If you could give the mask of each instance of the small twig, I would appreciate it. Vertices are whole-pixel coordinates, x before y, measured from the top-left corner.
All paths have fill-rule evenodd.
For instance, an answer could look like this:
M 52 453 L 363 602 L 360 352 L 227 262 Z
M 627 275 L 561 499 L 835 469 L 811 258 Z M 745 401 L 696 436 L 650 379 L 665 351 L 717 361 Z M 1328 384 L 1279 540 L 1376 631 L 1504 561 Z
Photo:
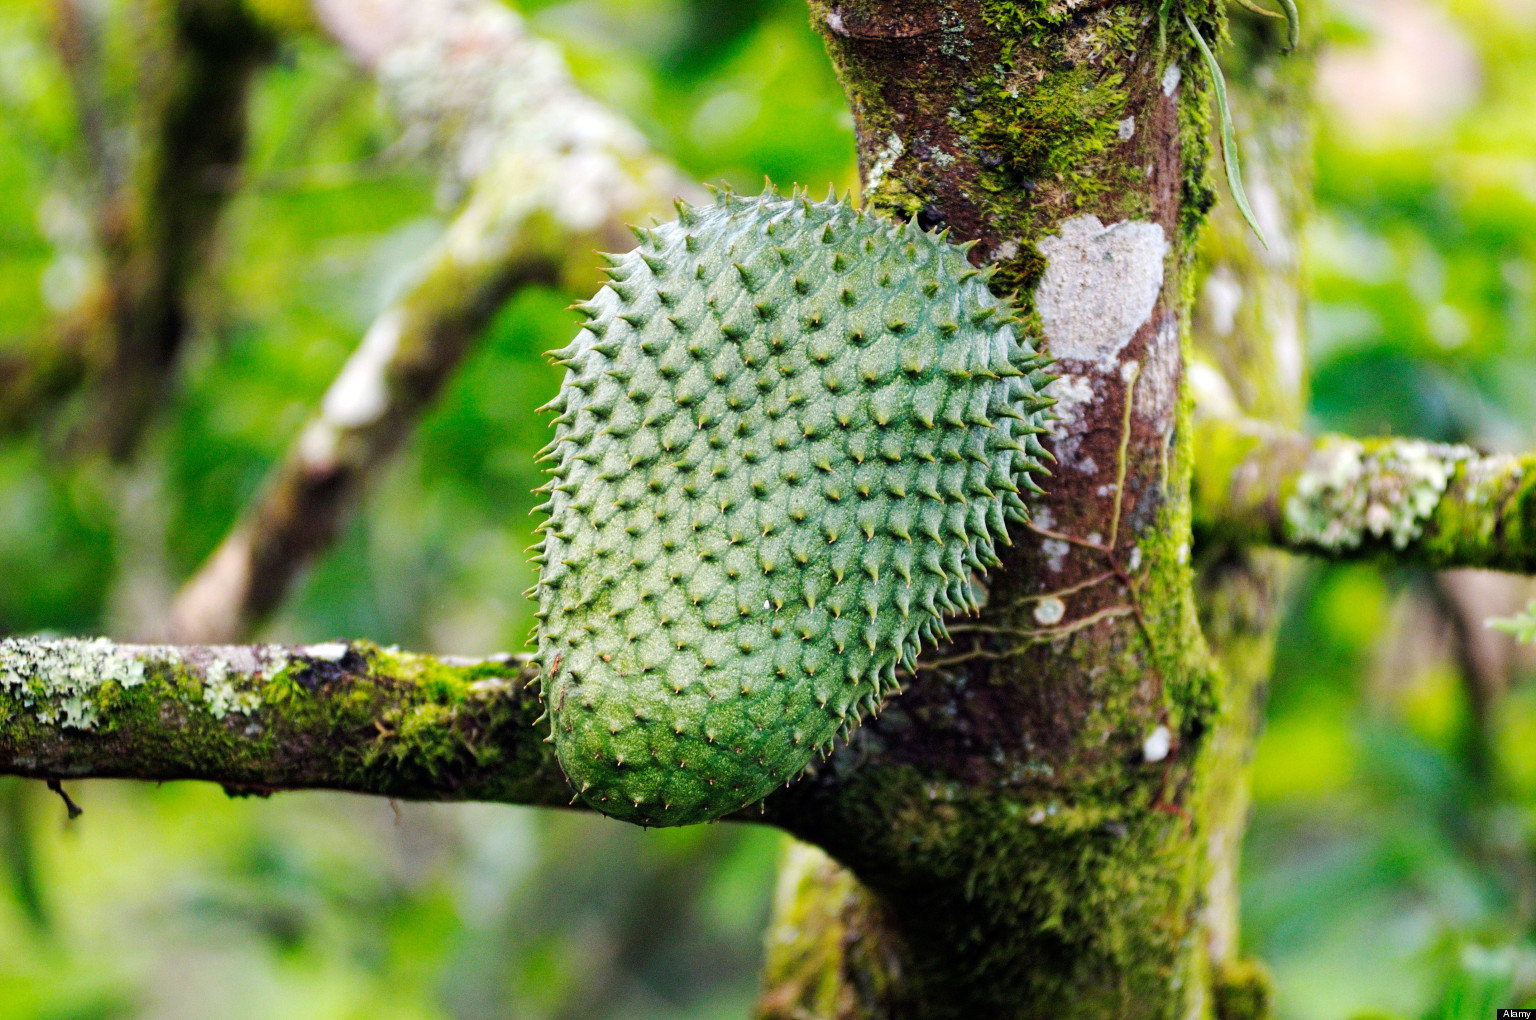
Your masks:
M 78 806 L 63 788 L 61 782 L 57 779 L 49 779 L 46 784 L 48 789 L 58 795 L 65 804 L 69 820 L 73 821 L 83 814 L 83 809 Z
M 1077 632 L 1104 620 L 1116 618 L 1136 613 L 1135 606 L 1118 605 L 1105 608 L 1067 624 L 1035 630 L 1021 630 L 1017 632 L 1019 636 L 1036 642 L 1050 640 Z
M 1031 521 L 1025 521 L 1025 527 L 1043 537 L 1060 541 L 1106 554 L 1111 554 L 1111 550 L 1108 546 L 1060 532 L 1038 526 Z
M 1116 547 L 1119 526 L 1121 522 L 1124 487 L 1128 461 L 1128 450 L 1131 433 L 1131 422 L 1135 389 L 1140 373 L 1140 362 L 1131 361 L 1125 372 L 1126 393 L 1117 463 L 1117 472 L 1111 529 L 1107 545 L 1112 554 Z
M 918 672 L 929 671 L 980 659 L 995 661 L 1017 656 L 1033 645 L 1072 634 L 1102 621 L 1136 613 L 1136 607 L 1129 605 L 1118 605 L 1105 608 L 1066 624 L 1045 628 L 1032 629 L 963 625 L 950 628 L 951 632 L 1001 635 L 1020 639 L 1026 643 L 1001 652 L 984 648 L 978 644 L 970 651 L 940 659 L 916 662 Z
M 948 627 L 951 634 L 984 634 L 1010 636 L 1014 636 L 1024 633 L 1026 629 L 1010 627 L 978 624 L 958 624 Z
M 1015 606 L 1021 606 L 1033 601 L 1039 601 L 1051 598 L 1061 598 L 1090 588 L 1118 576 L 1115 571 L 1110 570 L 1088 579 L 1066 587 L 1047 592 L 1021 596 L 1014 602 Z
M 969 651 L 938 659 L 924 661 L 920 659 L 916 664 L 916 672 L 932 671 L 966 663 L 971 661 L 982 660 L 994 661 L 1003 658 L 1002 654 L 983 647 L 978 643 Z

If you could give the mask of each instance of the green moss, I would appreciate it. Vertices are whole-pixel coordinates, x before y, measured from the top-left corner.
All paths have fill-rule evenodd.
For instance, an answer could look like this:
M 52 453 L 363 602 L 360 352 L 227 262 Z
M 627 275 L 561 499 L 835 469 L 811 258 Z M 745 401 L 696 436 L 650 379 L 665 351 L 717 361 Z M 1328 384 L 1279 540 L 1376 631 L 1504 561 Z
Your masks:
M 1195 527 L 1203 532 L 1220 527 L 1223 519 L 1230 516 L 1226 508 L 1232 498 L 1231 483 L 1241 465 L 1262 445 L 1262 437 L 1257 433 L 1222 422 L 1211 422 L 1200 425 L 1193 449 L 1199 463 L 1194 473 L 1193 506 Z
M 1095 163 L 1114 141 L 1127 104 L 1123 75 L 1080 63 L 1065 70 L 1049 70 L 1037 78 L 1035 69 L 1027 66 L 1010 68 L 989 83 L 990 91 L 973 114 L 974 137 L 984 150 L 996 153 L 999 170 L 982 178 L 982 186 L 995 193 L 1021 187 L 1033 190 L 1041 180 L 1057 180 L 1080 204 L 1122 183 L 1119 175 Z
M 981 0 L 980 6 L 984 22 L 1005 38 L 1024 40 L 1035 46 L 1048 39 L 1047 33 L 1068 21 L 1075 12 L 1064 3 L 1056 3 L 1051 0 Z
M 901 969 L 900 948 L 891 945 L 876 902 L 848 872 L 817 848 L 790 840 L 781 859 L 774 908 L 774 920 L 767 932 L 763 980 L 764 992 L 758 1003 L 757 1020 L 798 1020 L 809 1017 L 843 1020 L 889 1015 Z M 858 983 L 845 980 L 852 972 L 860 975 Z
M 291 33 L 311 30 L 317 27 L 313 13 L 309 5 L 302 0 L 244 0 L 244 5 L 251 18 L 269 32 L 278 33 Z
M 432 787 L 454 773 L 507 768 L 510 780 L 515 778 L 514 759 L 494 735 L 506 726 L 526 727 L 530 721 L 524 704 L 505 697 L 521 686 L 522 667 L 505 658 L 473 662 L 453 662 L 371 646 L 362 646 L 372 675 L 380 677 L 379 690 L 358 688 L 344 713 L 359 725 L 369 726 L 378 734 L 351 765 L 359 786 L 398 782 Z
M 1197 855 L 1190 853 L 1183 818 L 1157 807 L 1167 780 L 1163 770 L 1149 765 L 1128 777 L 1106 768 L 1098 777 L 1074 777 L 1071 793 L 1037 799 L 955 786 L 941 792 L 915 768 L 888 768 L 858 784 L 858 798 L 843 805 L 849 819 L 864 822 L 825 843 L 889 903 L 912 943 L 908 977 L 929 1006 L 925 1016 L 1149 1017 L 1166 1015 L 1168 987 L 1197 979 L 1185 942 L 1194 922 L 1189 909 L 1199 874 Z
M 1506 540 L 1526 548 L 1536 547 L 1536 464 L 1523 462 L 1519 470 L 1518 485 L 1503 516 Z
M 1047 268 L 1047 260 L 1033 241 L 1027 241 L 1020 245 L 1018 253 L 1015 257 L 1000 264 L 990 284 L 995 294 L 1011 297 L 1032 294 Z M 1038 335 L 1041 331 L 1037 321 L 1028 326 L 1032 335 Z
M 1217 966 L 1213 979 L 1213 1011 L 1217 1020 L 1266 1020 L 1270 1015 L 1271 980 L 1267 969 L 1256 960 L 1239 960 Z
M 920 176 L 898 176 L 888 173 L 881 173 L 878 179 L 865 195 L 865 204 L 871 208 L 878 208 L 900 219 L 911 219 L 917 216 L 925 204 L 924 194 L 928 189 Z M 892 160 L 901 158 L 893 155 Z

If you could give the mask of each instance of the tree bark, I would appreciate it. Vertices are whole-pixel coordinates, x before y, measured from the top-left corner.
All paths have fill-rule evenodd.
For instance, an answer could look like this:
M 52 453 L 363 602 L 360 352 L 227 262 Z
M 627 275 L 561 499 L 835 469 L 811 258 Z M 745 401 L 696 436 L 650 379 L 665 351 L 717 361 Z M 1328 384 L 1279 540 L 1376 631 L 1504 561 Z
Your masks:
M 1212 281 L 1202 291 L 1194 327 L 1196 374 L 1243 413 L 1293 425 L 1300 417 L 1304 392 L 1300 354 L 1299 225 L 1310 205 L 1310 58 L 1279 59 L 1279 32 L 1253 19 L 1238 28 L 1237 70 L 1228 82 L 1243 141 L 1242 160 L 1271 247 L 1260 246 L 1229 199 L 1218 207 L 1201 245 L 1198 263 Z M 1257 734 L 1285 573 L 1281 557 L 1232 546 L 1209 545 L 1199 554 L 1196 583 L 1203 625 L 1222 668 L 1208 707 L 1197 718 L 1210 728 L 1183 750 L 1194 763 L 1190 795 L 1166 806 L 1180 812 L 1203 846 L 1173 845 L 1204 878 L 1203 907 L 1190 926 L 1199 928 L 1205 960 L 1193 963 L 1209 983 L 1209 1004 L 1218 1017 L 1253 1017 L 1265 1013 L 1268 990 L 1263 968 L 1237 958 L 1236 865 L 1247 811 L 1247 766 Z M 945 1009 L 857 997 L 856 989 L 902 987 L 901 964 L 893 953 L 862 954 L 831 935 L 847 932 L 843 917 L 865 918 L 882 907 L 881 897 L 855 886 L 847 871 L 806 867 L 800 855 L 787 860 L 770 945 L 760 1016 L 862 1018 L 943 1014 Z M 1201 992 L 1175 980 L 1145 1003 L 1118 1000 L 1101 1015 L 1167 1015 L 1200 1005 Z M 1098 1007 L 1082 1004 L 1074 997 L 1000 1003 L 998 1015 L 1093 1015 Z M 1094 400 L 1098 387 L 1067 376 L 1067 423 L 1057 443 L 1074 452 L 1083 448 L 1076 400 Z M 836 36 L 849 29 L 843 12 L 833 10 L 828 25 Z M 1156 929 L 1158 918 L 1142 913 L 1133 923 Z M 882 935 L 887 943 L 900 935 L 896 921 Z M 1032 964 L 1049 972 L 1052 960 L 1042 954 Z M 1084 883 L 1090 892 L 1101 890 L 1106 876 Z M 1149 944 L 1121 945 L 1140 954 Z M 857 912 L 850 906 L 860 894 L 865 905 Z M 999 682 L 995 673 L 971 677 Z M 814 909 L 819 902 L 842 909 Z M 1129 958 L 1133 968 L 1147 961 Z

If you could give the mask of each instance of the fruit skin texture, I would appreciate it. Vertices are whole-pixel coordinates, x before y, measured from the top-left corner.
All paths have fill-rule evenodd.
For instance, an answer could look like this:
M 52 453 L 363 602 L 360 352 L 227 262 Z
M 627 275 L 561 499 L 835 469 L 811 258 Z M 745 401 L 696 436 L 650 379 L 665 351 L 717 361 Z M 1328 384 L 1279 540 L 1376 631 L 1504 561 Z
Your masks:
M 610 283 L 581 308 L 589 320 L 573 343 L 552 356 L 569 371 L 550 409 L 557 412 L 537 587 L 538 657 L 558 758 L 580 796 L 600 812 L 645 825 L 680 825 L 715 819 L 752 803 L 792 777 L 897 687 L 896 668 L 913 669 L 920 646 L 947 636 L 942 616 L 979 608 L 972 575 L 992 565 L 1008 519 L 1026 516 L 1020 491 L 1038 491 L 1030 474 L 1043 472 L 1044 360 L 1014 334 L 1018 324 L 957 247 L 939 236 L 863 213 L 844 203 L 768 194 L 753 200 L 725 194 L 712 207 L 679 206 L 679 220 L 641 231 L 638 249 L 613 261 Z

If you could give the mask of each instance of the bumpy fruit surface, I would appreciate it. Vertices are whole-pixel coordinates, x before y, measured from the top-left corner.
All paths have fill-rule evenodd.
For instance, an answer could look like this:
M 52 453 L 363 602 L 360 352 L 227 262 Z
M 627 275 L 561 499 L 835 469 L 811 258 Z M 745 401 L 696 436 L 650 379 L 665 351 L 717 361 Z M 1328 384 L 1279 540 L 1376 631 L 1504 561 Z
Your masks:
M 720 817 L 764 797 L 897 688 L 897 665 L 912 669 L 920 645 L 946 635 L 942 616 L 976 609 L 972 575 L 996 563 L 994 549 L 1046 456 L 1037 441 L 1047 405 L 1042 359 L 1015 335 L 1015 322 L 957 246 L 913 226 L 900 227 L 847 205 L 767 194 L 756 200 L 726 195 L 641 235 L 640 248 L 615 260 L 610 281 L 583 309 L 589 320 L 573 344 L 553 355 L 568 372 L 551 409 L 558 412 L 538 586 L 538 653 L 558 757 L 582 797 L 601 812 L 647 825 L 687 824 Z

